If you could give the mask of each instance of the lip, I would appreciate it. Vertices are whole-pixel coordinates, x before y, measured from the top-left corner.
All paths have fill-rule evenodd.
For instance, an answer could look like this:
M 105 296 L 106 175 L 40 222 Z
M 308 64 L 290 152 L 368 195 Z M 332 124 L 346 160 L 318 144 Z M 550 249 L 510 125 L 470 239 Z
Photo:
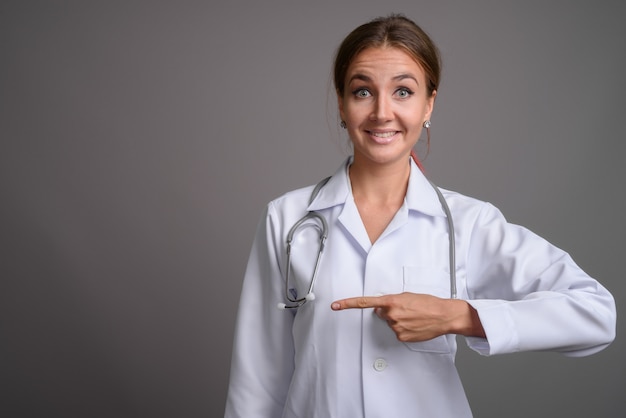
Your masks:
M 366 132 L 372 140 L 376 143 L 381 145 L 385 145 L 390 143 L 394 141 L 397 137 L 400 131 L 394 130 L 367 130 Z

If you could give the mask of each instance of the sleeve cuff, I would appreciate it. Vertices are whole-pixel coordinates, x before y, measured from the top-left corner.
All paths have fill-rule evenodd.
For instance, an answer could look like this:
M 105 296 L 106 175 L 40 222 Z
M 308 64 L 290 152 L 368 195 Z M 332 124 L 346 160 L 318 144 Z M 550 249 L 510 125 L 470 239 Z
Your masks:
M 487 356 L 498 354 L 511 353 L 519 351 L 519 340 L 514 323 L 509 311 L 508 305 L 510 302 L 499 300 L 468 300 L 467 302 L 477 311 L 487 338 L 471 337 L 467 337 L 466 340 L 468 347 L 482 355 Z

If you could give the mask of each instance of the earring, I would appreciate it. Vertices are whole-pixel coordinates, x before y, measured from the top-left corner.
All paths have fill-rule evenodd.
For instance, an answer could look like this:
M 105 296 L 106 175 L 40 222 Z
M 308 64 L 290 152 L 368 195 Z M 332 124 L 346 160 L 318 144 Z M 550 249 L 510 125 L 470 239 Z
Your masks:
M 341 128 L 346 129 L 347 127 L 346 122 L 342 120 L 340 123 Z
M 427 129 L 431 127 L 431 122 L 430 120 L 426 120 L 425 122 L 424 120 L 423 127 Z

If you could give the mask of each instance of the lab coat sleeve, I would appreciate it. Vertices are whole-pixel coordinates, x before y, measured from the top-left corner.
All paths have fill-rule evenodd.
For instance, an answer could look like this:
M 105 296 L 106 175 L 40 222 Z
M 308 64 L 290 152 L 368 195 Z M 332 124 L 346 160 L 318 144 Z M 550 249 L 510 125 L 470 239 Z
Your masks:
M 584 272 L 567 253 L 554 246 L 525 228 L 508 223 L 496 208 L 486 203 L 476 218 L 467 253 L 467 286 L 469 302 L 477 311 L 488 338 L 467 338 L 468 346 L 484 355 L 489 355 L 525 351 L 556 351 L 571 356 L 582 356 L 592 354 L 605 348 L 615 337 L 616 316 L 615 303 L 611 294 L 599 283 Z
M 281 233 L 278 219 L 271 203 L 270 203 L 258 227 L 249 258 L 242 288 L 236 325 L 225 414 L 226 418 L 239 418 L 262 417 L 272 418 L 281 417 L 294 366 L 294 351 L 291 329 L 293 314 L 288 310 L 277 309 L 277 303 L 283 301 L 283 277 L 279 262 L 281 251 L 280 237 Z

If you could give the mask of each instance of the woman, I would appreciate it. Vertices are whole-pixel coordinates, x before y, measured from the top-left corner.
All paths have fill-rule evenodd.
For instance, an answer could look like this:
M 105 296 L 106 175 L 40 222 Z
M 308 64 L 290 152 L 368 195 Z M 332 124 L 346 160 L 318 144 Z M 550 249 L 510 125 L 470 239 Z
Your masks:
M 363 24 L 346 37 L 337 53 L 333 75 L 342 123 L 353 145 L 353 154 L 326 183 L 293 191 L 269 203 L 253 244 L 242 291 L 232 362 L 226 417 L 463 417 L 472 415 L 454 364 L 457 334 L 465 336 L 470 348 L 484 355 L 541 350 L 557 351 L 572 356 L 590 355 L 606 347 L 615 338 L 615 301 L 603 286 L 583 272 L 566 253 L 524 228 L 508 223 L 494 206 L 450 191 L 441 191 L 452 215 L 448 217 L 435 189 L 422 174 L 412 150 L 424 129 L 428 132 L 439 81 L 440 67 L 438 51 L 426 34 L 410 20 L 396 15 Z M 328 233 L 318 270 L 314 267 L 318 251 L 318 233 L 325 221 Z M 292 247 L 286 248 L 291 227 L 310 211 L 320 216 L 306 219 L 294 235 Z M 448 218 L 453 220 L 456 258 L 451 269 Z

